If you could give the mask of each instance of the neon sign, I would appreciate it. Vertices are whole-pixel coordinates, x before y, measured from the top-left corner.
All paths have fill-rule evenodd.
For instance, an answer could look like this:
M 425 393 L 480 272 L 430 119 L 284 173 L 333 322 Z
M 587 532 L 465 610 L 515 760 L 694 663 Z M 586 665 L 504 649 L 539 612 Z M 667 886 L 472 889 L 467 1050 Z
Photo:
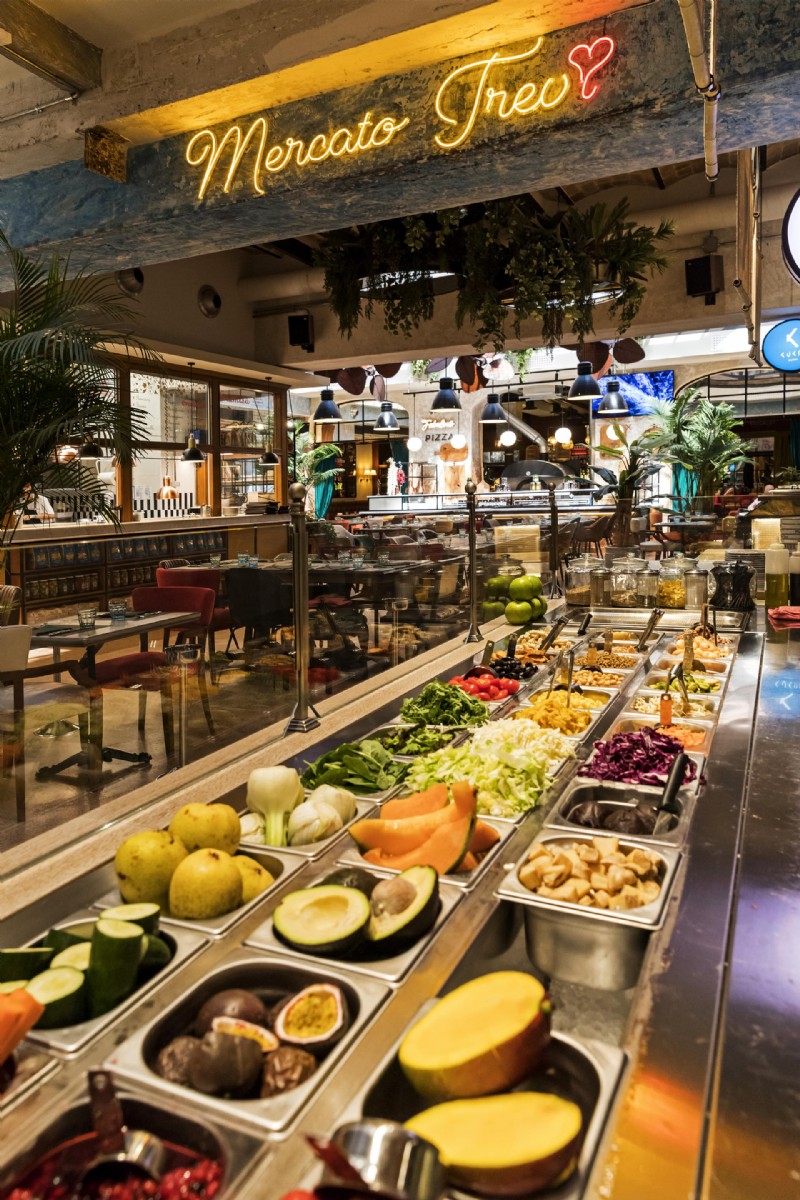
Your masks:
M 434 98 L 434 112 L 443 127 L 433 133 L 433 141 L 440 150 L 451 151 L 466 143 L 480 119 L 495 119 L 505 122 L 560 108 L 573 92 L 582 102 L 591 102 L 601 89 L 598 74 L 617 52 L 614 39 L 605 36 L 571 47 L 564 66 L 578 73 L 577 83 L 568 69 L 541 78 L 503 86 L 502 68 L 509 67 L 513 70 L 535 59 L 542 50 L 544 39 L 540 37 L 531 48 L 516 54 L 504 55 L 497 53 L 462 65 L 451 71 L 439 86 Z M 280 174 L 291 166 L 302 169 L 333 159 L 353 157 L 385 148 L 412 123 L 411 117 L 375 116 L 368 110 L 354 126 L 344 126 L 303 139 L 291 136 L 269 145 L 270 127 L 267 117 L 257 116 L 245 130 L 241 124 L 232 124 L 221 135 L 207 127 L 190 138 L 184 155 L 189 166 L 204 169 L 197 193 L 198 200 L 204 200 L 219 167 L 222 193 L 230 193 L 246 158 L 249 165 L 242 173 L 249 176 L 254 194 L 264 195 L 267 176 Z M 226 170 L 223 158 L 229 152 Z

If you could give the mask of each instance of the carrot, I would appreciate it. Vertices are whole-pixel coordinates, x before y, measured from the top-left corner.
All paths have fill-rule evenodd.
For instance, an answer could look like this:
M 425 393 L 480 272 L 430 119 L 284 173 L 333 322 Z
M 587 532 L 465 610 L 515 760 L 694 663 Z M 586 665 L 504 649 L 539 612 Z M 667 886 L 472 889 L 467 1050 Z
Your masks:
M 26 989 L 18 989 L 13 992 L 0 996 L 0 1062 L 5 1061 L 43 1014 L 45 1009 Z

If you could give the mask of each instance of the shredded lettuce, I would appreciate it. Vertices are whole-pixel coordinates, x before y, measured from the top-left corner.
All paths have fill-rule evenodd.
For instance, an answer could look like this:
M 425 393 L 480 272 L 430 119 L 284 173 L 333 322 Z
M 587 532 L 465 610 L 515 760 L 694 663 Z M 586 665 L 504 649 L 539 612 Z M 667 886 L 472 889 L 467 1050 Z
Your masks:
M 499 817 L 514 818 L 536 806 L 559 765 L 566 759 L 574 756 L 574 743 L 557 731 L 544 729 L 533 722 L 507 719 L 494 722 L 477 730 L 469 740 L 458 746 L 441 749 L 416 760 L 411 767 L 406 781 L 410 790 L 421 790 L 437 782 L 469 781 L 476 790 L 479 813 Z

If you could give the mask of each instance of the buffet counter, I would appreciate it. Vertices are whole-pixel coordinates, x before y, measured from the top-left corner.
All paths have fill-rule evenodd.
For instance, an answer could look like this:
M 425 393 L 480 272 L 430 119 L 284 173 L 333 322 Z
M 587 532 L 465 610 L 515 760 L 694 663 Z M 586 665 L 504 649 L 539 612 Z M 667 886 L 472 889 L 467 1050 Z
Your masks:
M 586 1135 L 577 1171 L 565 1184 L 537 1195 L 610 1200 L 683 1200 L 687 1197 L 795 1196 L 798 1162 L 796 1087 L 798 1052 L 786 1031 L 799 1012 L 788 921 L 799 918 L 797 815 L 788 804 L 798 769 L 787 756 L 787 720 L 800 715 L 800 657 L 792 640 L 764 644 L 763 634 L 724 630 L 737 647 L 732 661 L 717 668 L 718 697 L 707 708 L 713 731 L 701 782 L 681 788 L 677 824 L 651 843 L 666 865 L 659 919 L 645 925 L 630 984 L 621 990 L 601 984 L 588 957 L 579 981 L 568 982 L 556 970 L 549 989 L 554 1003 L 551 1090 L 567 1093 L 584 1111 Z M 228 1149 L 228 1179 L 220 1196 L 249 1200 L 315 1185 L 320 1173 L 298 1129 L 324 1134 L 361 1115 L 401 1119 L 405 1094 L 394 1062 L 398 1041 L 430 998 L 494 970 L 531 971 L 530 906 L 512 872 L 538 834 L 579 837 L 589 832 L 564 823 L 568 800 L 595 742 L 630 724 L 634 696 L 659 697 L 654 687 L 687 615 L 667 613 L 672 631 L 655 637 L 576 742 L 577 757 L 559 769 L 540 806 L 517 820 L 491 820 L 501 832 L 499 846 L 464 880 L 442 877 L 443 916 L 401 967 L 335 964 L 288 949 L 272 938 L 271 915 L 283 897 L 351 861 L 346 831 L 316 853 L 276 852 L 284 874 L 262 898 L 218 931 L 185 943 L 186 955 L 162 980 L 124 1005 L 80 1050 L 44 1047 L 39 1082 L 20 1094 L 3 1122 L 2 1166 L 21 1153 L 55 1113 L 84 1097 L 86 1068 L 106 1062 L 116 1074 L 124 1095 L 205 1123 Z M 208 995 L 209 979 L 255 978 L 262 965 L 293 979 L 334 977 L 347 989 L 359 1017 L 313 1086 L 283 1120 L 257 1115 L 268 1106 L 215 1102 L 157 1078 L 141 1056 L 164 1035 L 164 1012 L 195 993 Z M 445 680 L 474 661 L 461 642 L 454 642 L 347 694 L 347 707 L 325 715 L 321 730 L 285 738 L 274 728 L 229 752 L 185 770 L 187 782 L 120 821 L 19 870 L 5 896 L 4 946 L 16 946 L 43 933 L 55 920 L 97 904 L 113 886 L 113 849 L 134 829 L 159 828 L 188 800 L 222 800 L 241 810 L 250 769 L 276 762 L 299 766 L 396 718 L 402 697 L 416 694 L 433 675 Z M 546 687 L 553 663 L 533 676 L 534 695 Z M 640 615 L 626 613 L 622 620 L 633 629 Z M 250 1138 L 245 1156 L 236 1138 Z

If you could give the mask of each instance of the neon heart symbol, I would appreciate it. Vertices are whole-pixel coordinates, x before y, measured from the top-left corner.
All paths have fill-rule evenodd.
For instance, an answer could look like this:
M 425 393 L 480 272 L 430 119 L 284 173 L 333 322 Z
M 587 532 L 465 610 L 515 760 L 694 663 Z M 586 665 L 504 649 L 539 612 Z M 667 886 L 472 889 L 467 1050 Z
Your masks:
M 591 44 L 581 44 L 574 47 L 568 55 L 568 60 L 579 72 L 581 79 L 581 96 L 586 101 L 592 100 L 599 90 L 599 83 L 593 81 L 596 74 L 614 55 L 616 47 L 614 40 L 610 37 L 604 36 L 594 40 Z

